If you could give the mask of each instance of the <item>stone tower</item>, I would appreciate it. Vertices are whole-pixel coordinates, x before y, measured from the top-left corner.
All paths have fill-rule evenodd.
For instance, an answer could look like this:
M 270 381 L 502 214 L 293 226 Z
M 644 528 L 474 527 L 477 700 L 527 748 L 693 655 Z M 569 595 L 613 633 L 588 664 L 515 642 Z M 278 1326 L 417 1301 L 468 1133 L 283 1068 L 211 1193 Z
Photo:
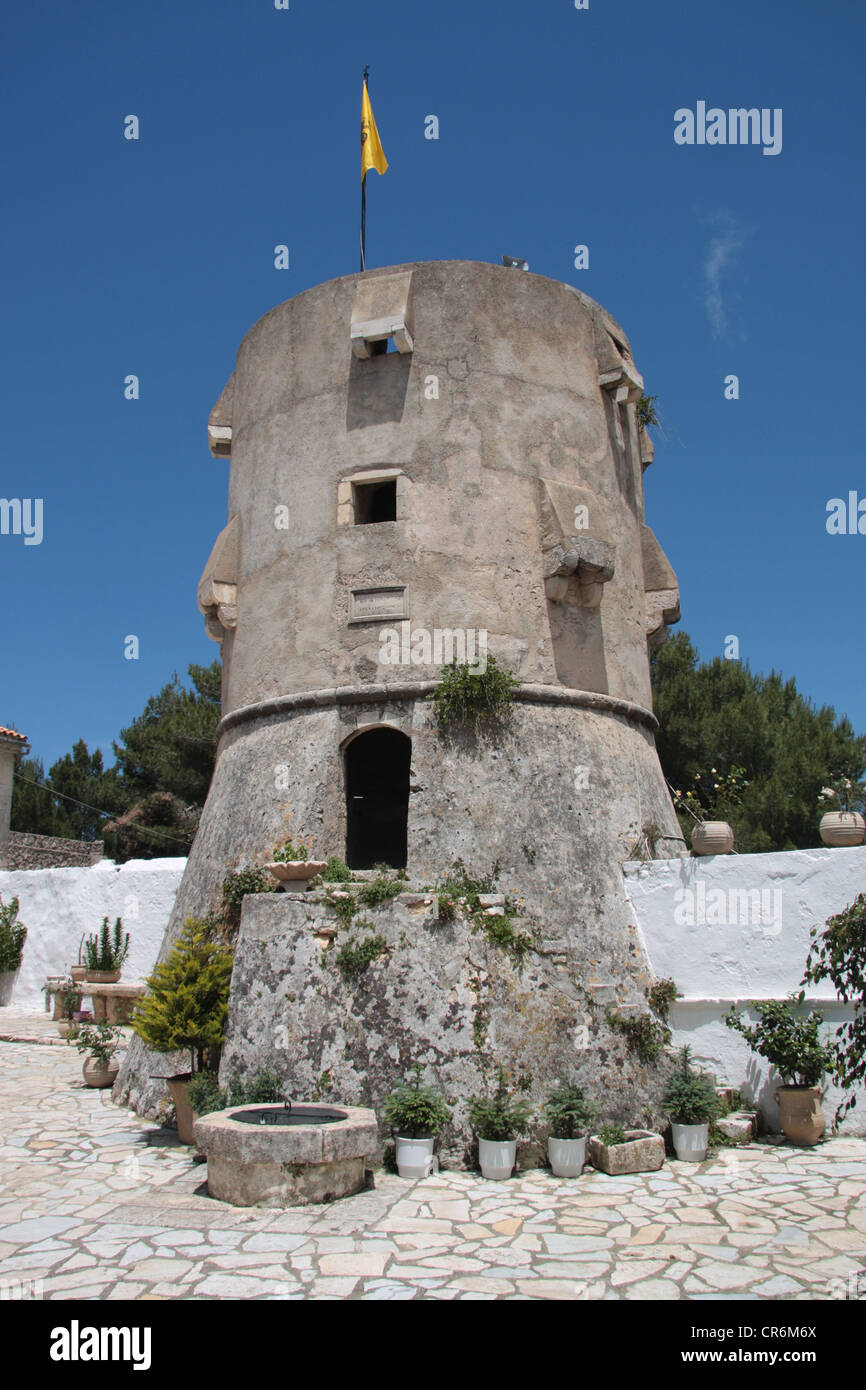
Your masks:
M 619 866 L 647 826 L 660 855 L 684 850 L 654 746 L 648 648 L 679 615 L 676 577 L 644 517 L 643 472 L 652 451 L 635 418 L 642 385 L 624 331 L 602 308 L 573 287 L 513 269 L 478 263 L 438 262 L 375 270 L 321 284 L 272 309 L 244 337 L 233 373 L 210 417 L 211 452 L 231 459 L 228 520 L 205 567 L 198 594 L 208 631 L 223 647 L 223 715 L 215 774 L 166 939 L 173 938 L 184 916 L 211 908 L 227 869 L 261 857 L 287 834 L 361 869 L 379 861 L 406 866 L 411 882 L 435 884 L 458 858 L 479 874 L 499 861 L 501 889 L 522 897 L 541 944 L 519 968 L 458 923 L 446 930 L 409 913 L 397 936 L 409 943 L 403 968 L 396 948 L 371 974 L 378 1001 L 338 998 L 342 983 L 315 987 L 323 1018 L 285 1011 L 286 979 L 317 979 L 321 964 L 304 922 L 282 898 L 247 898 L 233 986 L 229 1058 L 284 1063 L 299 1089 L 328 1073 L 344 1100 L 375 1100 L 414 1051 L 452 1091 L 474 1084 L 495 1054 L 540 1084 L 578 1061 L 589 1084 L 602 1089 L 612 1066 L 632 1107 L 651 1103 L 653 1086 L 606 1028 L 604 1009 L 645 1007 L 646 965 L 629 917 Z M 472 655 L 474 641 L 520 681 L 510 728 L 496 740 L 439 735 L 428 696 L 449 656 Z M 143 1049 L 135 1044 L 121 1079 L 121 1093 L 148 1102 Z M 255 977 L 280 1002 L 238 1022 Z M 286 1028 L 297 1043 L 281 1055 L 273 1038 Z M 303 948 L 285 958 L 286 939 L 303 936 Z M 333 1025 L 346 1008 L 359 1027 Z M 479 1062 L 479 1017 L 489 1051 Z

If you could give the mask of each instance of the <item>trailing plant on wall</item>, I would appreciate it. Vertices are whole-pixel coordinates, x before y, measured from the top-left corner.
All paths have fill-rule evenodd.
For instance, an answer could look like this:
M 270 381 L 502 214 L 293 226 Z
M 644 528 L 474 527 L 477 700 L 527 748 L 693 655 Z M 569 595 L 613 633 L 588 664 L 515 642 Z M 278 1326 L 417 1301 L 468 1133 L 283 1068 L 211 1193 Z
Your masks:
M 648 1065 L 655 1062 L 671 1038 L 670 1029 L 662 1022 L 655 1019 L 648 1013 L 626 1016 L 614 1011 L 608 1011 L 606 1016 L 608 1024 L 626 1038 L 628 1050 L 637 1056 L 643 1063 Z
M 866 1081 L 866 893 L 862 893 L 840 913 L 830 917 L 819 935 L 819 928 L 812 928 L 812 940 L 803 983 L 818 983 L 826 979 L 831 981 L 840 1000 L 856 1005 L 853 1019 L 838 1026 L 835 1042 L 835 1080 L 846 1090 Z M 837 1109 L 836 1122 L 856 1104 L 856 1095 L 852 1096 Z
M 336 965 L 346 983 L 353 983 L 364 973 L 372 962 L 387 951 L 387 943 L 381 935 L 375 934 L 358 941 L 353 935 L 338 951 L 335 958 Z M 372 928 L 372 923 L 358 921 L 357 926 Z
M 230 872 L 223 881 L 221 893 L 221 913 L 226 926 L 231 933 L 235 933 L 239 929 L 243 897 L 249 894 L 267 893 L 277 891 L 278 886 L 265 869 L 249 866 L 239 870 Z
M 453 662 L 443 667 L 435 689 L 429 697 L 432 701 L 440 735 L 450 729 L 462 727 L 470 729 L 477 734 L 485 730 L 503 726 L 511 715 L 515 689 L 520 685 L 511 672 L 499 666 L 494 656 L 487 655 L 485 668 L 481 671 L 476 670 L 468 663 Z
M 681 995 L 674 981 L 670 978 L 664 978 L 654 982 L 647 991 L 647 998 L 650 1008 L 663 1022 L 667 1022 L 671 1006 Z

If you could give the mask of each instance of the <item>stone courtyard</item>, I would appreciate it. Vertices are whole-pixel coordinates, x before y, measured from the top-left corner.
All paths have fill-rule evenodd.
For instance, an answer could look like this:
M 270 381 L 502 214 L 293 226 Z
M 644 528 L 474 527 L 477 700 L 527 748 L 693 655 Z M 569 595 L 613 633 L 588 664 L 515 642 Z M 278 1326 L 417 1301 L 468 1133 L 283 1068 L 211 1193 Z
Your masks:
M 821 1300 L 866 1294 L 866 1139 L 831 1138 L 810 1151 L 766 1143 L 716 1151 L 701 1165 L 668 1159 L 660 1172 L 615 1179 L 591 1170 L 569 1182 L 537 1169 L 502 1183 L 484 1182 L 477 1174 L 448 1171 L 413 1183 L 379 1171 L 372 1191 L 329 1205 L 286 1211 L 234 1208 L 207 1196 L 205 1167 L 168 1131 L 112 1104 L 110 1094 L 83 1086 L 78 1054 L 58 1042 L 46 1017 L 22 1016 L 4 1009 L 0 1045 L 0 1287 L 6 1298 L 22 1287 L 46 1299 L 364 1299 Z

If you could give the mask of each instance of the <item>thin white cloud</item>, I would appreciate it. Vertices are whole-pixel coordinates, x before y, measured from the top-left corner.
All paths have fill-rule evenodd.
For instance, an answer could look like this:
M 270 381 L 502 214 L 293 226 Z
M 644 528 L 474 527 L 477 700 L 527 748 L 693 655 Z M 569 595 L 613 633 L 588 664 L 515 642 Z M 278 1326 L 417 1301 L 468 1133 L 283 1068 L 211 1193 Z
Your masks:
M 726 334 L 728 323 L 727 298 L 730 291 L 725 283 L 745 242 L 745 231 L 730 214 L 718 214 L 710 220 L 718 224 L 719 229 L 709 242 L 704 261 L 704 301 L 707 314 L 714 337 L 719 339 Z

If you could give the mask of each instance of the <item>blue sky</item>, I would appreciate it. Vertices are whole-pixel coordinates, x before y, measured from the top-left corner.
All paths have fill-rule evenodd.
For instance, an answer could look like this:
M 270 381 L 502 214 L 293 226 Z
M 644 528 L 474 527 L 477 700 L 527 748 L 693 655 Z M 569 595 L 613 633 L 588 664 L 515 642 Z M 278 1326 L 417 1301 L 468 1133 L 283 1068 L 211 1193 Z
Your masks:
M 827 499 L 866 494 L 861 396 L 864 208 L 862 71 L 866 13 L 854 0 L 681 3 L 595 0 L 582 12 L 569 0 L 437 0 L 437 4 L 296 0 L 283 12 L 270 0 L 83 0 L 77 3 L 8 7 L 1 21 L 5 215 L 2 220 L 4 430 L 0 497 L 44 499 L 43 543 L 0 534 L 0 723 L 14 720 L 48 765 L 80 738 L 105 749 L 174 671 L 216 656 L 195 603 L 195 585 L 226 511 L 228 465 L 208 454 L 205 425 L 245 332 L 268 309 L 315 283 L 357 270 L 361 72 L 370 63 L 372 103 L 391 170 L 369 178 L 368 265 L 525 255 L 534 272 L 580 286 L 623 323 L 666 427 L 646 478 L 647 514 L 680 577 L 684 626 L 707 659 L 734 633 L 753 669 L 794 676 L 803 692 L 866 727 L 861 633 L 865 535 L 827 535 Z M 781 153 L 768 157 L 756 146 L 677 146 L 673 112 L 698 103 L 783 110 Z M 290 270 L 274 270 L 274 245 L 290 246 Z M 126 374 L 140 376 L 141 399 L 124 400 Z M 140 660 L 124 660 L 125 635 L 140 637 Z M 140 117 L 140 140 L 123 139 L 126 115 Z M 739 376 L 740 400 L 724 400 L 727 374 Z M 440 140 L 424 139 L 426 115 L 439 116 Z M 575 245 L 589 246 L 589 269 L 574 269 Z

